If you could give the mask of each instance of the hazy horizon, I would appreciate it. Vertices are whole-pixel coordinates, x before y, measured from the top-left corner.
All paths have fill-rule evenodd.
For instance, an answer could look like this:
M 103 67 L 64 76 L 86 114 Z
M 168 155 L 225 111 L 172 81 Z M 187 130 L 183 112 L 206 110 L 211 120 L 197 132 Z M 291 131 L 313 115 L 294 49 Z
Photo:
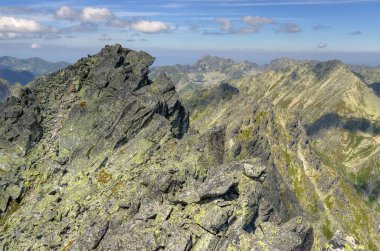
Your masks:
M 174 51 L 151 51 L 142 49 L 156 58 L 153 67 L 158 66 L 167 66 L 179 64 L 190 65 L 194 64 L 203 57 L 208 56 L 214 56 L 233 60 L 237 62 L 248 61 L 262 66 L 269 63 L 273 60 L 281 58 L 287 58 L 292 60 L 319 61 L 339 60 L 348 65 L 366 65 L 370 67 L 376 67 L 380 66 L 380 62 L 378 60 L 380 57 L 380 53 L 372 53 L 368 52 L 356 53 L 345 52 L 325 53 L 301 52 L 268 52 L 247 51 L 249 52 L 241 51 L 201 51 L 181 53 Z M 102 48 L 97 48 L 93 50 L 84 52 L 82 54 L 78 51 L 78 57 L 71 60 L 70 59 L 66 60 L 64 58 L 60 60 L 56 60 L 52 58 L 38 55 L 32 55 L 29 57 L 22 57 L 24 56 L 2 54 L 1 56 L 14 57 L 20 59 L 28 59 L 33 57 L 37 57 L 50 62 L 66 62 L 71 64 L 88 55 L 96 54 Z M 136 50 L 141 50 L 137 48 L 130 48 Z M 355 54 L 355 59 L 353 60 L 353 54 Z
M 156 65 L 188 64 L 194 62 L 203 55 L 208 54 L 240 60 L 247 60 L 261 64 L 267 63 L 275 58 L 284 57 L 309 60 L 325 60 L 338 59 L 348 64 L 380 65 L 380 49 L 378 27 L 378 11 L 380 7 L 380 0 L 289 0 L 271 1 L 267 0 L 249 1 L 243 0 L 231 1 L 197 0 L 185 1 L 181 0 L 167 1 L 127 1 L 123 3 L 116 1 L 82 1 L 78 3 L 71 1 L 63 1 L 55 2 L 43 0 L 31 2 L 20 0 L 0 3 L 0 54 L 19 58 L 40 57 L 50 61 L 66 61 L 72 63 L 88 54 L 94 54 L 107 44 L 119 43 L 128 48 L 147 51 L 157 58 Z

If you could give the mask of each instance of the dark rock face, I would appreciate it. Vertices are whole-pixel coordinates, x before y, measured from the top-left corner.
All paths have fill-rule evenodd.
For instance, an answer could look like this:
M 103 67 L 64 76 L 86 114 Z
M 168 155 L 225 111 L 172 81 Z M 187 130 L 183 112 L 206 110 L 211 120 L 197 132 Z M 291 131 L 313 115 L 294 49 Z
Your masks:
M 82 59 L 75 64 L 54 74 L 34 81 L 29 88 L 22 89 L 18 98 L 12 96 L 0 108 L 0 156 L 1 160 L 0 207 L 2 230 L 0 236 L 3 250 L 48 249 L 53 250 L 310 250 L 313 243 L 313 229 L 304 216 L 301 208 L 279 173 L 280 156 L 271 147 L 283 144 L 274 122 L 275 116 L 270 107 L 258 108 L 250 98 L 234 104 L 218 117 L 220 123 L 203 132 L 188 133 L 189 117 L 187 110 L 183 107 L 169 78 L 163 73 L 152 82 L 148 78 L 148 69 L 155 59 L 146 53 L 133 51 L 115 45 L 105 47 L 99 54 Z M 232 100 L 239 90 L 223 83 L 216 91 L 221 100 Z M 289 148 L 295 151 L 296 145 L 304 136 L 297 123 L 292 123 Z M 232 147 L 236 142 L 241 147 Z
M 373 83 L 368 86 L 371 88 L 372 88 L 375 94 L 380 97 L 380 83 Z
M 4 82 L 1 78 L 0 80 L 0 102 L 2 102 L 9 94 L 9 85 L 5 80 Z
M 20 97 L 9 97 L 6 102 L 0 105 L 1 112 L 0 123 L 0 141 L 2 145 L 16 144 L 24 148 L 26 153 L 34 146 L 38 143 L 41 138 L 43 133 L 43 129 L 41 125 L 41 119 L 39 107 L 35 103 L 35 94 L 30 89 L 26 88 L 21 91 Z

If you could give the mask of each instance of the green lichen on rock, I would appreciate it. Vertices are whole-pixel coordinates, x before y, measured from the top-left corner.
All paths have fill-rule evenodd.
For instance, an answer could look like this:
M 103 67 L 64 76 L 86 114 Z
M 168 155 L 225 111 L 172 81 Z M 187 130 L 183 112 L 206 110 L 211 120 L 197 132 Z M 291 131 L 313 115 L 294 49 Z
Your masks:
M 197 111 L 189 123 L 189 112 L 183 105 L 170 79 L 164 75 L 158 75 L 153 82 L 148 77 L 149 67 L 155 59 L 144 52 L 137 52 L 116 45 L 105 47 L 100 53 L 80 60 L 75 64 L 58 72 L 36 80 L 21 92 L 21 96 L 12 98 L 0 106 L 0 132 L 10 132 L 0 135 L 1 219 L 1 246 L 6 250 L 263 250 L 320 250 L 331 243 L 339 229 L 349 236 L 348 243 L 374 250 L 378 247 L 379 234 L 375 231 L 378 214 L 367 207 L 350 183 L 350 179 L 339 179 L 336 169 L 323 162 L 311 145 L 299 116 L 265 101 L 259 102 L 227 83 L 212 86 L 202 96 L 192 95 L 186 96 L 184 103 L 190 105 L 190 111 Z

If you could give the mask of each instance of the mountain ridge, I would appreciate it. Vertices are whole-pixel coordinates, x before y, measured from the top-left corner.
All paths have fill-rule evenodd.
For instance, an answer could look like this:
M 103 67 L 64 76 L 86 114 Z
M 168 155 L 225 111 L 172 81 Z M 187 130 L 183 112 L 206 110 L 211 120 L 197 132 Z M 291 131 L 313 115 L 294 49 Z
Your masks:
M 16 71 L 28 71 L 37 76 L 46 74 L 51 73 L 57 70 L 65 67 L 69 65 L 69 63 L 63 61 L 54 63 L 50 62 L 38 57 L 34 57 L 25 59 L 20 59 L 13 57 L 7 56 L 3 56 L 1 57 L 0 58 L 0 67 L 8 68 L 8 69 Z
M 258 80 L 277 79 L 277 88 L 284 86 L 312 85 L 301 80 L 310 79 L 318 83 L 331 83 L 329 79 L 348 70 L 333 62 L 318 66 L 292 66 L 280 71 L 271 71 L 232 81 L 200 86 L 199 92 L 176 93 L 174 84 L 167 75 L 161 73 L 152 81 L 147 74 L 155 58 L 144 52 L 139 52 L 113 45 L 104 47 L 98 54 L 81 59 L 73 65 L 34 81 L 0 105 L 0 157 L 2 161 L 0 176 L 1 244 L 4 249 L 105 250 L 262 250 L 334 250 L 338 243 L 354 249 L 378 250 L 380 237 L 378 230 L 380 214 L 369 206 L 358 194 L 348 178 L 318 153 L 306 131 L 300 112 L 273 103 L 269 96 L 261 99 L 260 94 L 254 91 Z M 264 86 L 262 92 L 272 89 Z

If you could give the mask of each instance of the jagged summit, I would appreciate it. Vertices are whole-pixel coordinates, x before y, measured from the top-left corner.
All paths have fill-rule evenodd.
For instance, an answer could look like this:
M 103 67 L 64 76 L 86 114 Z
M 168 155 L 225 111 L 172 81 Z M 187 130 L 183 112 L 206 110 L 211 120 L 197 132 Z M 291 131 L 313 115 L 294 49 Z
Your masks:
M 39 78 L 0 105 L 0 249 L 13 250 L 220 250 L 321 250 L 330 239 L 340 241 L 360 239 L 366 246 L 377 247 L 376 237 L 378 225 L 369 219 L 378 219 L 374 212 L 366 210 L 345 179 L 340 179 L 338 173 L 318 157 L 311 144 L 300 116 L 275 105 L 269 98 L 263 100 L 249 92 L 249 88 L 224 81 L 192 94 L 186 102 L 193 111 L 190 124 L 189 113 L 182 103 L 169 76 L 160 72 L 153 81 L 148 78 L 149 67 L 155 59 L 145 52 L 138 52 L 115 45 L 105 47 L 99 53 L 82 59 L 73 65 L 50 75 Z M 283 79 L 302 80 L 297 74 L 307 73 L 308 78 L 317 79 L 314 68 L 290 67 L 281 73 L 272 71 L 266 78 L 280 75 Z M 293 87 L 292 81 L 277 84 Z

